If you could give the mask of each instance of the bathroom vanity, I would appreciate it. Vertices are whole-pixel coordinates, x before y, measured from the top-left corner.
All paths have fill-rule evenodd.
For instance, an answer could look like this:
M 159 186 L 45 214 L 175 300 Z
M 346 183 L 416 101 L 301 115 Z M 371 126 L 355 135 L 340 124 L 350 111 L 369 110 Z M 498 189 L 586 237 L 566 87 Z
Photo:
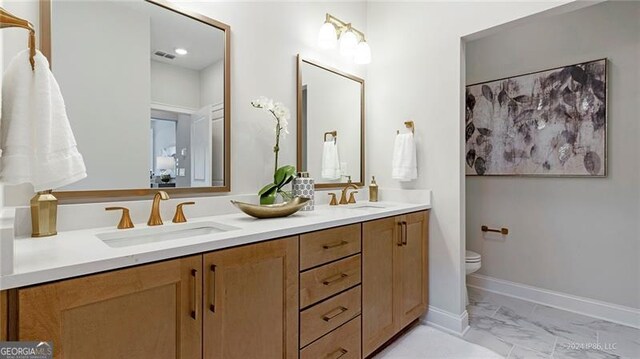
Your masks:
M 333 208 L 322 206 L 315 213 L 268 221 L 251 220 L 239 214 L 199 218 L 182 226 L 204 223 L 223 223 L 233 230 L 147 244 L 109 246 L 103 234 L 115 233 L 113 229 L 92 229 L 64 232 L 55 238 L 40 240 L 17 240 L 16 274 L 2 277 L 2 312 L 7 324 L 0 333 L 3 339 L 15 340 L 52 341 L 56 358 L 176 358 L 363 358 L 373 353 L 404 328 L 425 313 L 427 308 L 428 205 L 412 205 L 388 202 L 371 206 L 363 204 Z M 80 240 L 101 254 L 70 251 L 68 258 L 56 257 Z M 25 263 L 40 257 L 50 244 L 55 241 L 56 248 L 47 263 Z M 127 261 L 151 263 L 136 265 L 121 265 Z M 110 271 L 100 271 L 101 265 L 114 266 Z M 164 225 L 170 229 L 187 227 Z

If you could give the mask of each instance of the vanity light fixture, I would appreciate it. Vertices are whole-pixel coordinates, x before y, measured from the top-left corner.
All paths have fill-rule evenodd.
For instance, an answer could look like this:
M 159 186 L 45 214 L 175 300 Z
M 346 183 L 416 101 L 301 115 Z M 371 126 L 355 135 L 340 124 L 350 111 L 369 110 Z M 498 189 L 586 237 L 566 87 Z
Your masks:
M 188 54 L 188 51 L 186 49 L 182 48 L 176 48 L 175 51 L 176 54 L 183 56 Z
M 367 64 L 371 62 L 371 50 L 365 39 L 364 33 L 352 27 L 351 23 L 347 23 L 327 13 L 325 21 L 318 34 L 318 47 L 325 49 L 334 49 L 339 42 L 339 50 L 342 55 L 353 59 L 356 64 Z

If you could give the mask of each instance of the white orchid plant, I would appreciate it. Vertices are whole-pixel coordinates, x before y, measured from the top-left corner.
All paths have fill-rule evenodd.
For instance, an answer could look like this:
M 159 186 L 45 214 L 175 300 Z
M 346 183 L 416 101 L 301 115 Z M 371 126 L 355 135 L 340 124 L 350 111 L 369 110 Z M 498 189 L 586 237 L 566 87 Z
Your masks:
M 288 108 L 279 102 L 274 103 L 274 101 L 265 97 L 261 97 L 251 102 L 252 107 L 265 110 L 269 112 L 273 115 L 276 124 L 275 129 L 276 141 L 273 150 L 275 157 L 274 174 L 274 178 L 273 182 L 266 185 L 258 192 L 261 204 L 274 204 L 279 193 L 283 200 L 288 200 L 292 198 L 291 192 L 283 190 L 283 187 L 292 181 L 295 177 L 296 170 L 294 166 L 288 165 L 278 168 L 278 160 L 280 147 L 280 138 L 289 134 L 288 127 L 288 122 L 290 118 L 290 112 Z

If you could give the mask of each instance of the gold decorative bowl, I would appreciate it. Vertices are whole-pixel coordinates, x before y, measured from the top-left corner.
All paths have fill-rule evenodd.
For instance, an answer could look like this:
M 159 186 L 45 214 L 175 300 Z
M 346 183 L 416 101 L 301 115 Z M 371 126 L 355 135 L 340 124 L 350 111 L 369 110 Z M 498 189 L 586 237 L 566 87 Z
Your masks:
M 294 199 L 288 202 L 270 205 L 257 205 L 231 200 L 231 203 L 245 213 L 253 217 L 260 219 L 271 218 L 286 217 L 299 211 L 311 199 L 300 197 L 295 197 Z

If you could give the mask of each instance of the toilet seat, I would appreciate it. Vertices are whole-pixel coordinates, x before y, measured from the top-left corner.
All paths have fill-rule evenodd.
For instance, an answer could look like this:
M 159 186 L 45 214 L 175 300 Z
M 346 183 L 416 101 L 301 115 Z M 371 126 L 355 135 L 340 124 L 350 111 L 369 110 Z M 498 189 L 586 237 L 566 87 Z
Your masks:
M 465 263 L 477 263 L 481 262 L 481 255 L 472 251 L 468 251 L 467 249 L 466 254 Z

